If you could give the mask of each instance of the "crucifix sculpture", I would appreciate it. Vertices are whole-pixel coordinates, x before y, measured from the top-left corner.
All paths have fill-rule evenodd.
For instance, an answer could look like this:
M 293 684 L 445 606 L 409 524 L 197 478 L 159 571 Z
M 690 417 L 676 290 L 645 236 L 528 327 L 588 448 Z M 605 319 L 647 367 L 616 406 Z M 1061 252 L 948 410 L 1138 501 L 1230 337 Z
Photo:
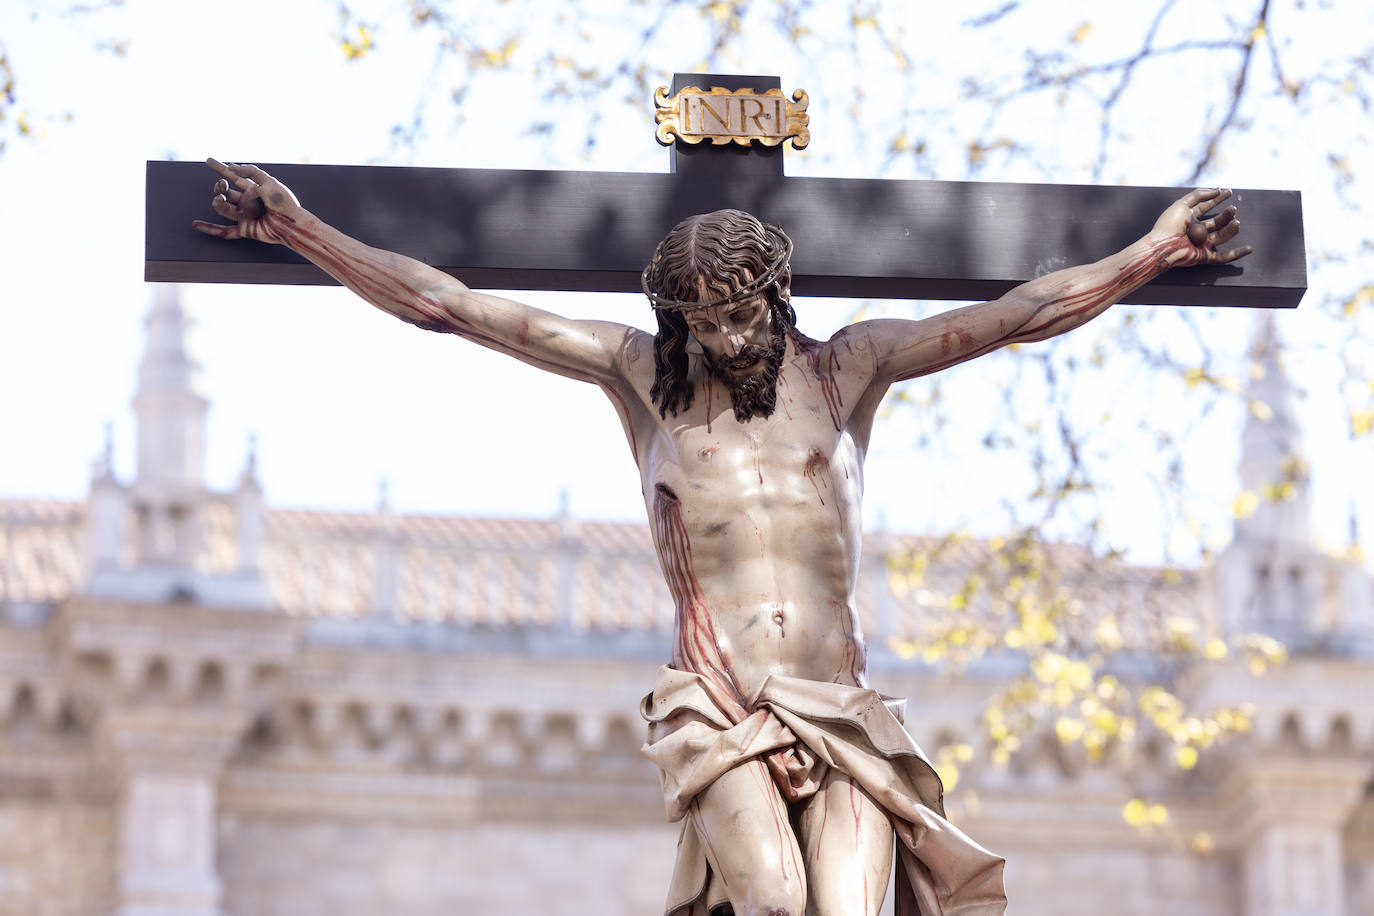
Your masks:
M 701 915 L 729 907 L 737 916 L 878 913 L 896 855 L 897 914 L 988 916 L 1003 912 L 1002 862 L 944 820 L 939 779 L 900 722 L 900 704 L 870 690 L 856 600 L 864 454 L 878 406 L 890 384 L 950 367 L 1011 343 L 1042 340 L 1079 326 L 1119 301 L 1295 306 L 1304 278 L 1296 194 L 1248 191 L 1235 197 L 1256 204 L 1266 258 L 1230 268 L 1250 247 L 1219 251 L 1240 229 L 1230 191 L 1078 188 L 783 179 L 780 146 L 678 141 L 671 176 L 445 170 L 349 170 L 344 184 L 338 169 L 271 167 L 341 225 L 303 208 L 285 184 L 258 167 L 214 162 L 213 208 L 228 224 L 194 221 L 203 236 L 268 242 L 281 247 L 222 245 L 167 220 L 167 183 L 185 181 L 185 163 L 150 163 L 149 279 L 315 282 L 324 272 L 379 308 L 421 328 L 456 334 L 545 370 L 600 386 L 619 416 L 640 475 L 653 538 L 676 611 L 671 658 L 641 707 L 650 729 L 644 753 L 660 767 L 668 814 L 684 826 L 666 912 Z M 818 341 L 796 330 L 792 291 L 817 294 L 998 298 L 917 321 L 865 320 Z M 508 288 L 642 289 L 657 316 L 657 334 L 614 323 L 575 320 L 474 291 L 461 281 Z M 776 89 L 776 79 L 697 76 L 673 87 Z M 779 127 L 778 95 L 751 106 L 738 96 L 735 114 Z M 394 228 L 404 236 L 387 244 L 420 255 L 419 260 L 366 244 Z M 698 99 L 697 116 L 725 122 L 724 108 Z M 1090 264 L 1049 272 L 1068 252 Z

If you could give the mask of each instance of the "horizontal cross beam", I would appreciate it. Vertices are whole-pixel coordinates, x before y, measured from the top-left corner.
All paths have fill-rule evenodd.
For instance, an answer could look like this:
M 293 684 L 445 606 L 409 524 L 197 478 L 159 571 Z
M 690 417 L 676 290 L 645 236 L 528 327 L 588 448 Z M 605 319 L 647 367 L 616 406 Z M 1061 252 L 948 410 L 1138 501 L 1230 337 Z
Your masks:
M 321 219 L 366 243 L 416 257 L 479 289 L 638 292 L 640 273 L 658 239 L 686 215 L 735 206 L 783 227 L 794 239 L 793 291 L 802 296 L 986 300 L 1056 268 L 1095 261 L 1136 241 L 1183 191 L 1171 188 L 730 175 L 674 174 L 262 164 Z M 328 275 L 285 248 L 244 241 L 229 243 L 193 231 L 192 219 L 216 218 L 208 203 L 215 175 L 200 162 L 152 161 L 147 163 L 146 281 L 296 284 L 332 284 Z M 1295 308 L 1307 287 L 1300 192 L 1237 189 L 1234 197 L 1242 227 L 1239 243 L 1252 245 L 1256 253 L 1234 265 L 1170 271 L 1122 300 L 1130 303 Z

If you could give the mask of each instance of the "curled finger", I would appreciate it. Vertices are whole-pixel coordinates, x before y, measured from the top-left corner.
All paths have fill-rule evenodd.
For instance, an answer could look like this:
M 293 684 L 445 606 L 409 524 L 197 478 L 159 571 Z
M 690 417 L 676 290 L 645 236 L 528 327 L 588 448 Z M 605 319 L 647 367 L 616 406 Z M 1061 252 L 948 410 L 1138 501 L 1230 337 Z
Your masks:
M 222 179 L 217 181 L 213 189 L 214 195 L 218 197 L 224 197 L 232 204 L 238 205 L 244 193 L 230 186 L 227 181 Z
M 1240 226 L 1239 221 L 1232 221 L 1216 231 L 1209 234 L 1208 241 L 1213 247 L 1223 244 L 1233 238 L 1238 234 Z
M 1236 218 L 1237 212 L 1237 208 L 1232 206 L 1206 221 L 1209 232 L 1222 228 L 1231 223 Z
M 1212 212 L 1232 195 L 1232 190 L 1217 188 L 1212 192 L 1211 196 L 1205 203 L 1204 212 Z
M 212 201 L 212 207 L 219 215 L 237 222 L 240 215 L 240 211 L 239 207 L 228 201 L 224 195 L 217 195 Z

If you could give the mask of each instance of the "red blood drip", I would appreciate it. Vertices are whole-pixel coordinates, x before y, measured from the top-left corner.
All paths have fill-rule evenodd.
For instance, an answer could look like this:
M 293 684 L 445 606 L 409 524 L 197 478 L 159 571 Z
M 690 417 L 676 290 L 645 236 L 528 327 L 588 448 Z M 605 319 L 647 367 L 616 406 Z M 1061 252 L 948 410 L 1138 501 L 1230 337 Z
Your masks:
M 790 409 L 791 398 L 790 394 L 785 394 L 780 390 L 777 402 L 782 408 L 788 420 L 793 419 Z M 784 372 L 780 372 L 777 385 L 779 389 L 785 389 L 789 387 L 788 377 L 788 373 Z
M 842 430 L 842 413 L 843 401 L 836 375 L 841 367 L 835 346 L 823 347 L 817 343 L 802 337 L 794 332 L 792 338 L 794 344 L 799 354 L 805 355 L 809 364 L 810 374 L 814 375 L 819 384 L 834 427 L 837 432 Z
M 676 634 L 672 657 L 673 667 L 701 675 L 710 698 L 732 722 L 738 724 L 753 711 L 740 688 L 729 659 L 722 651 L 706 601 L 693 568 L 691 544 L 682 517 L 681 501 L 669 486 L 661 482 L 655 485 L 654 516 L 656 542 L 667 583 L 676 605 Z M 776 784 L 789 801 L 796 800 L 786 768 L 786 762 L 790 749 L 782 748 L 769 753 L 766 762 Z
M 691 544 L 682 517 L 681 502 L 671 488 L 661 482 L 655 486 L 654 515 L 657 543 L 667 582 L 676 604 L 676 638 L 672 658 L 674 667 L 702 675 L 713 700 L 732 721 L 739 723 L 748 715 L 747 705 L 727 658 L 723 655 L 706 602 L 693 568 Z
M 706 406 L 706 432 L 710 433 L 711 429 L 713 410 L 712 399 L 713 401 L 713 383 L 711 377 L 708 375 L 705 382 Z
M 864 686 L 866 678 L 866 648 L 855 632 L 853 613 L 846 603 L 832 599 L 830 603 L 835 612 L 838 626 L 844 639 L 844 650 L 845 660 L 835 674 L 835 683 L 842 683 L 841 676 L 847 663 L 850 676 L 850 683 L 855 686 Z
M 830 488 L 829 475 L 830 464 L 828 459 L 819 449 L 813 447 L 810 451 L 803 467 L 803 473 L 815 490 L 822 507 L 826 504 L 824 498 L 821 494 L 820 489 L 822 482 L 828 490 Z M 820 475 L 825 475 L 824 480 Z

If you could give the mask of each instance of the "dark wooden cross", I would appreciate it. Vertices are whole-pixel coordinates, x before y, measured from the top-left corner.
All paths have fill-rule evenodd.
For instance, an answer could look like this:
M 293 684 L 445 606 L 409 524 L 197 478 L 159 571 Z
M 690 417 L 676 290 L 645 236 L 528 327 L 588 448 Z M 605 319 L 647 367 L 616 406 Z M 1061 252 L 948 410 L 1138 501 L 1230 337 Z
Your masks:
M 1176 188 L 784 177 L 783 147 L 690 145 L 674 140 L 668 174 L 558 171 L 258 164 L 289 186 L 318 217 L 368 244 L 407 254 L 448 272 L 473 288 L 638 292 L 640 273 L 659 239 L 684 216 L 735 206 L 783 227 L 794 240 L 793 291 L 803 296 L 986 300 L 1053 269 L 1097 260 L 1132 243 L 1181 192 Z M 208 189 L 214 178 L 201 162 L 147 162 L 145 281 L 295 284 L 333 284 L 325 273 L 284 247 L 247 242 L 229 245 L 191 229 L 192 219 L 211 218 Z M 1300 192 L 1235 189 L 1244 242 L 1256 252 L 1237 264 L 1170 271 L 1123 299 L 1127 303 L 1295 308 L 1307 286 Z M 671 91 L 687 86 L 766 89 L 781 87 L 779 78 L 677 73 Z

